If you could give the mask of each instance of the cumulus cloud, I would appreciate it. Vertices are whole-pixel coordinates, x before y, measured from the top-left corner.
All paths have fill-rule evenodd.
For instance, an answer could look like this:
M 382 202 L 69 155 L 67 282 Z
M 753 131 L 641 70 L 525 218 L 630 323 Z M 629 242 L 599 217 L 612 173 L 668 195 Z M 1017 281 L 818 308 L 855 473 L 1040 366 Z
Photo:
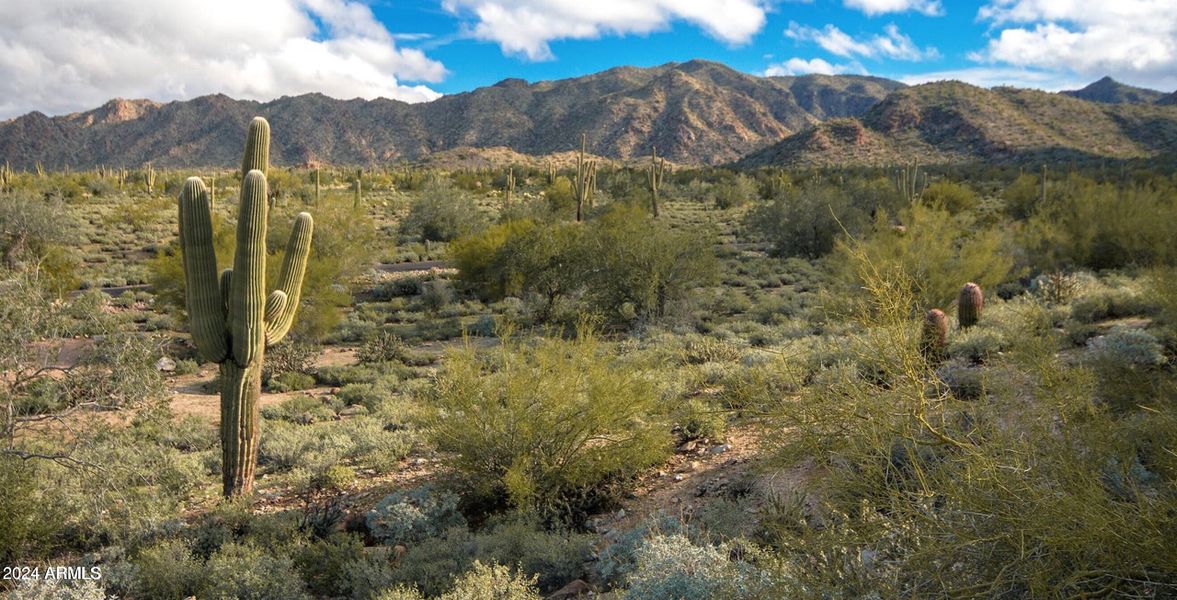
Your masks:
M 745 44 L 765 25 L 767 9 L 763 0 L 598 0 L 591 2 L 576 0 L 443 0 L 443 8 L 457 15 L 472 15 L 475 20 L 470 29 L 472 37 L 497 43 L 504 53 L 536 61 L 554 58 L 548 42 L 563 39 L 594 39 L 606 35 L 644 34 L 667 29 L 672 21 L 681 20 L 702 28 L 709 35 L 731 45 Z
M 912 11 L 931 16 L 944 15 L 944 9 L 939 0 L 845 0 L 844 5 L 849 8 L 860 10 L 866 14 L 872 16 L 889 13 L 907 12 Z
M 874 35 L 859 39 L 851 36 L 832 24 L 827 25 L 821 30 L 791 22 L 785 32 L 786 36 L 797 41 L 814 42 L 830 53 L 847 58 L 855 56 L 876 59 L 889 59 L 909 61 L 918 61 L 939 57 L 938 51 L 932 47 L 921 49 L 907 36 L 901 33 L 896 25 L 890 24 L 885 27 L 883 35 Z
M 851 73 L 865 75 L 866 71 L 861 64 L 854 62 L 847 64 L 832 64 L 820 58 L 809 59 L 793 58 L 786 61 L 770 65 L 763 74 L 768 77 L 779 76 L 791 76 L 811 74 L 834 75 Z
M 282 95 L 318 92 L 341 98 L 384 96 L 409 101 L 426 101 L 440 96 L 426 85 L 403 85 L 401 81 L 438 82 L 447 74 L 443 65 L 415 49 L 398 48 L 391 33 L 377 20 L 365 4 L 352 0 L 91 0 L 8 0 L 4 19 L 0 21 L 0 119 L 35 110 L 56 114 L 92 108 L 113 97 L 145 97 L 158 100 L 184 99 L 219 91 L 234 97 L 267 100 Z
M 978 11 L 978 20 L 990 22 L 995 33 L 984 49 L 970 56 L 976 61 L 1071 73 L 1089 80 L 1108 74 L 1127 82 L 1170 90 L 1177 87 L 1177 13 L 1171 0 L 1070 0 L 1063 2 L 1044 0 L 992 0 Z

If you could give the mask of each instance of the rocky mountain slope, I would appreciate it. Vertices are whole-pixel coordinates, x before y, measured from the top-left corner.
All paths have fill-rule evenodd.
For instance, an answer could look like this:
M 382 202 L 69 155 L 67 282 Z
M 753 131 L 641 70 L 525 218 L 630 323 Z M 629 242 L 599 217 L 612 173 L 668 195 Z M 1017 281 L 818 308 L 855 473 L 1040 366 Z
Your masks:
M 899 89 L 858 118 L 831 119 L 749 155 L 737 163 L 740 167 L 856 164 L 861 165 L 887 165 L 918 161 L 925 164 L 976 161 L 1009 162 L 1033 160 L 1077 160 L 1111 158 L 1144 158 L 1177 152 L 1177 106 L 1096 103 L 1065 95 L 1025 89 L 1005 88 L 986 89 L 958 82 L 937 82 Z
M 53 118 L 35 112 L 0 124 L 0 161 L 9 160 L 14 167 L 29 169 L 38 161 L 48 168 L 88 168 L 100 165 L 135 167 L 149 162 L 161 167 L 200 166 L 233 166 L 238 159 L 241 132 L 252 115 L 265 115 L 275 130 L 272 159 L 278 164 L 294 165 L 310 163 L 367 164 L 419 159 L 436 152 L 465 147 L 502 147 L 537 156 L 576 148 L 581 132 L 588 133 L 591 152 L 619 160 L 648 153 L 654 146 L 671 161 L 687 164 L 724 163 L 830 118 L 857 116 L 903 85 L 890 80 L 857 76 L 756 77 L 709 61 L 692 61 L 649 68 L 620 67 L 582 77 L 533 84 L 514 79 L 419 105 L 390 100 L 336 100 L 317 93 L 260 103 L 215 95 L 163 104 L 142 100 L 114 100 L 95 110 Z
M 1127 85 L 1106 76 L 1079 90 L 1062 91 L 1061 94 L 1094 102 L 1113 104 L 1132 103 L 1137 104 L 1151 104 L 1156 102 L 1166 94 L 1159 91 Z

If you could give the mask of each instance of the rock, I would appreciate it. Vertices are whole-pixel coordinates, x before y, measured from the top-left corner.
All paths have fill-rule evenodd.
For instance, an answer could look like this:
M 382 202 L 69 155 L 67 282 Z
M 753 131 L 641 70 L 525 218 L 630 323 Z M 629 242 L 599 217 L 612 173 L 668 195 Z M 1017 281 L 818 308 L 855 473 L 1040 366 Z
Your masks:
M 619 509 L 615 514 L 614 516 L 616 520 L 624 519 L 626 515 L 626 513 L 624 509 Z
M 698 444 L 695 440 L 691 440 L 684 443 L 677 448 L 677 452 L 682 453 L 687 453 L 691 452 L 695 450 Z
M 156 369 L 163 372 L 174 372 L 176 368 L 176 362 L 168 357 L 161 357 L 155 364 Z
M 361 405 L 351 405 L 342 409 L 338 414 L 341 416 L 351 416 L 367 414 L 369 412 L 365 406 Z
M 675 474 L 673 478 L 676 482 L 682 481 L 684 478 L 684 476 L 680 474 Z
M 682 473 L 687 473 L 697 471 L 701 465 L 699 461 L 690 461 L 684 464 L 677 469 L 677 472 Z
M 546 600 L 562 600 L 592 595 L 592 589 L 587 583 L 580 579 L 576 579 L 547 597 Z
M 727 452 L 731 450 L 731 446 L 727 444 L 721 444 L 710 449 L 708 453 L 715 454 L 721 454 Z

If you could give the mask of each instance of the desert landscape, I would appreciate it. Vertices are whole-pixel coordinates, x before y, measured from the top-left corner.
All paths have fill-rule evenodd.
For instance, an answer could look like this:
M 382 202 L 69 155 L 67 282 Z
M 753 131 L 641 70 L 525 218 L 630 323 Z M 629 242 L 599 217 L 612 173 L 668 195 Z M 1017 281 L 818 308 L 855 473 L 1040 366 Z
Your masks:
M 875 75 L 748 73 L 715 60 L 695 59 L 530 82 L 515 78 L 418 103 L 387 98 L 339 100 L 319 91 L 254 101 L 219 93 L 172 100 L 118 99 L 78 112 L 27 112 L 0 122 L 0 593 L 15 599 L 369 599 L 1174 598 L 1177 590 L 1177 94 L 1095 77 L 1086 87 L 1057 91 L 941 80 L 913 84 Z

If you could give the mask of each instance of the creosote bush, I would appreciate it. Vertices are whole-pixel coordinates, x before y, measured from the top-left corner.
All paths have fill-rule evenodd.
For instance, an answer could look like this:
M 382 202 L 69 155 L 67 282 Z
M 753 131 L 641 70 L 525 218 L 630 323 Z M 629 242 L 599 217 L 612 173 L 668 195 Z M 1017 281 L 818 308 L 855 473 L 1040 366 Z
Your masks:
M 533 347 L 508 339 L 494 349 L 477 351 L 470 346 L 452 352 L 423 401 L 435 409 L 427 424 L 429 435 L 440 451 L 453 453 L 449 461 L 472 491 L 491 500 L 502 499 L 517 507 L 531 507 L 577 520 L 591 504 L 607 500 L 607 485 L 635 475 L 641 470 L 662 461 L 668 455 L 670 438 L 660 410 L 658 390 L 640 370 L 609 354 L 593 333 L 583 327 L 575 340 L 541 339 Z

